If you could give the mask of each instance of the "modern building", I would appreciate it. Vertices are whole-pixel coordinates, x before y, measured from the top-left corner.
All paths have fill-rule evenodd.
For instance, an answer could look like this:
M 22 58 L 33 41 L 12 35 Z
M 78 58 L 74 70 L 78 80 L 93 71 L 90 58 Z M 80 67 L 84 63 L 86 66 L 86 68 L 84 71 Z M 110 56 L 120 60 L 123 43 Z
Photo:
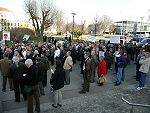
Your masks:
M 113 24 L 115 24 L 115 28 L 114 31 L 116 34 L 125 35 L 131 35 L 129 34 L 134 35 L 148 35 L 149 37 L 150 33 L 150 24 L 147 22 L 143 22 L 129 21 L 125 20 L 127 21 L 118 21 Z
M 0 8 L 0 31 L 9 31 L 10 29 L 17 28 L 28 28 L 33 29 L 32 22 L 28 21 L 20 20 L 16 20 L 15 17 L 14 13 L 11 11 L 5 8 L 1 7 Z

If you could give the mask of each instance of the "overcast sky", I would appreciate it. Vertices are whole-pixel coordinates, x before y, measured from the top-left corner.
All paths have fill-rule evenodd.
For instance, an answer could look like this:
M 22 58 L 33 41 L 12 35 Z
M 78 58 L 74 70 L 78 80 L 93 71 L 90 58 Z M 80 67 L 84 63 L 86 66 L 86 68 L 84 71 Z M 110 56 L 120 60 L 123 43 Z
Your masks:
M 61 10 L 64 12 L 65 18 L 65 19 L 67 22 L 71 22 L 72 20 L 72 16 L 71 14 L 72 12 L 77 14 L 75 17 L 75 21 L 79 23 L 80 23 L 81 20 L 85 20 L 88 22 L 92 22 L 96 14 L 97 15 L 101 16 L 103 15 L 107 15 L 115 21 L 126 20 L 131 20 L 140 21 L 140 17 L 141 17 L 145 16 L 144 21 L 147 21 L 148 20 L 148 16 L 150 13 L 149 11 L 148 13 L 148 9 L 150 9 L 150 0 L 53 0 L 55 5 Z M 24 11 L 24 0 L 0 0 L 0 7 L 3 7 L 7 8 L 16 14 L 18 19 L 23 19 L 25 14 Z

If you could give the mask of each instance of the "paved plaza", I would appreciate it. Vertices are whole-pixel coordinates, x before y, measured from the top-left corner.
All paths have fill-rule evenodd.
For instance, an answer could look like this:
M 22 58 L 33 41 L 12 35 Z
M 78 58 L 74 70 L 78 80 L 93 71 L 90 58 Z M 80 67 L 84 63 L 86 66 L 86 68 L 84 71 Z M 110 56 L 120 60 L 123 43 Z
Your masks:
M 50 91 L 49 84 L 50 72 L 48 72 L 48 85 L 45 89 L 46 95 L 41 97 L 40 99 L 41 103 L 41 113 L 130 113 L 132 106 L 130 106 L 121 99 L 122 97 L 129 101 L 129 102 L 143 104 L 149 104 L 150 106 L 150 91 L 149 85 L 148 83 L 148 87 L 139 91 L 136 90 L 137 84 L 138 83 L 133 77 L 135 74 L 135 64 L 131 63 L 133 64 L 128 65 L 125 71 L 125 73 L 126 77 L 124 82 L 119 86 L 114 86 L 115 76 L 114 71 L 109 70 L 107 75 L 108 83 L 104 84 L 104 86 L 98 86 L 96 82 L 91 84 L 90 91 L 89 93 L 83 94 L 79 94 L 78 91 L 80 91 L 82 87 L 82 75 L 80 74 L 79 63 L 77 63 L 74 67 L 73 71 L 71 73 L 71 83 L 70 85 L 66 85 L 62 90 L 63 94 L 63 106 L 60 108 L 52 108 L 51 103 L 52 105 L 52 95 Z M 3 93 L 1 91 L 1 95 L 2 103 L 3 113 L 26 113 L 26 101 L 22 100 L 24 99 L 22 97 L 21 103 L 16 103 L 14 99 L 14 93 L 12 90 L 11 92 L 7 90 L 7 92 Z M 142 107 L 134 106 L 133 109 L 133 113 L 150 113 L 150 108 L 146 107 Z M 149 76 L 148 79 L 150 79 Z

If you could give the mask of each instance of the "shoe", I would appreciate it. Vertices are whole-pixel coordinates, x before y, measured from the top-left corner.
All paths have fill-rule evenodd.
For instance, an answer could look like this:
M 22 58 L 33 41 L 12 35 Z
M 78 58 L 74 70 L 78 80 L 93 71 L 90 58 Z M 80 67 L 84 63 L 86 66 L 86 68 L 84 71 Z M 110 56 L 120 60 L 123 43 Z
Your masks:
M 60 104 L 56 104 L 60 107 L 62 107 L 62 105 Z
M 6 90 L 4 89 L 1 90 L 4 92 L 6 92 Z
M 53 104 L 52 105 L 52 106 L 52 107 L 56 108 L 58 107 Z
M 118 86 L 122 83 L 116 83 L 115 86 Z
M 10 91 L 13 91 L 15 89 L 10 89 Z
M 15 100 L 15 102 L 19 103 L 21 101 L 19 100 Z
M 80 93 L 78 94 L 85 94 L 86 92 L 82 90 L 78 92 Z
M 36 113 L 40 113 L 39 109 L 38 111 L 36 110 L 35 110 Z
M 46 94 L 44 93 L 40 94 L 44 96 Z
M 141 90 L 143 88 L 141 87 L 137 87 L 137 90 Z
M 89 92 L 89 90 L 85 91 L 88 92 Z
M 98 86 L 103 86 L 103 83 L 98 83 Z
M 90 81 L 90 83 L 94 83 L 94 81 Z

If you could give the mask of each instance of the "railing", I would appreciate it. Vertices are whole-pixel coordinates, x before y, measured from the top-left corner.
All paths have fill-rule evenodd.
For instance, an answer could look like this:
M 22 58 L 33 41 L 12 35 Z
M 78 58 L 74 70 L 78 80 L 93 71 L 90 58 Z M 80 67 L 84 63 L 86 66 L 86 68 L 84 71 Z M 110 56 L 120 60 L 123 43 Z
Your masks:
M 128 101 L 122 97 L 122 100 L 126 102 L 127 104 L 132 106 L 131 111 L 130 109 L 130 113 L 133 113 L 133 106 L 148 107 L 150 107 L 150 105 L 139 104 L 133 103 L 132 103 Z

